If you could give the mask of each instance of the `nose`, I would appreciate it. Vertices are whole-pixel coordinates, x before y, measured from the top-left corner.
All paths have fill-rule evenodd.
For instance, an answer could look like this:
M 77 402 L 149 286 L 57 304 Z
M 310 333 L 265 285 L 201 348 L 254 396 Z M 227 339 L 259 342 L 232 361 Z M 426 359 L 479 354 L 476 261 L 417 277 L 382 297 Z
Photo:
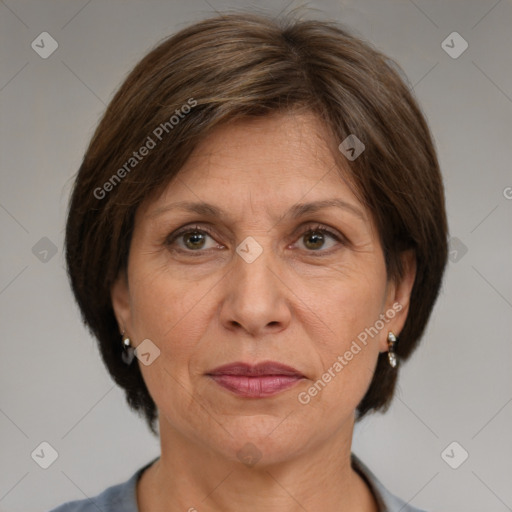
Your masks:
M 271 250 L 267 248 L 254 261 L 246 260 L 237 253 L 232 264 L 233 266 L 227 277 L 228 284 L 225 291 L 224 300 L 220 311 L 222 325 L 227 329 L 233 331 L 244 331 L 255 337 L 261 336 L 272 333 L 277 333 L 287 328 L 291 320 L 290 297 L 293 295 L 282 276 L 282 272 Z

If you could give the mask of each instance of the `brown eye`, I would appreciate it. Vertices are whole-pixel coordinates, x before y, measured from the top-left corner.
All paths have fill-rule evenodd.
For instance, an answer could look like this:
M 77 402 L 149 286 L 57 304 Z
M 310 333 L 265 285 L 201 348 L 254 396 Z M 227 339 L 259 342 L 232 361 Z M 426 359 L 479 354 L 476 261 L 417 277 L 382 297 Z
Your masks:
M 311 249 L 316 250 L 321 248 L 324 243 L 324 234 L 318 231 L 311 231 L 304 235 L 305 246 Z
M 166 245 L 174 250 L 184 253 L 197 253 L 198 256 L 208 250 L 216 247 L 223 248 L 222 246 L 214 244 L 207 248 L 207 237 L 215 242 L 214 238 L 207 228 L 197 226 L 193 227 L 189 226 L 181 229 L 170 235 L 166 241 Z M 330 249 L 338 244 L 344 245 L 346 241 L 344 237 L 329 229 L 320 225 L 313 228 L 310 227 L 302 233 L 300 240 L 307 252 L 312 253 L 316 252 L 319 256 L 325 254 L 331 253 Z M 331 246 L 326 246 L 330 240 L 331 240 Z
M 206 228 L 192 227 L 189 226 L 178 231 L 170 235 L 166 241 L 165 244 L 174 250 L 191 253 L 205 251 L 216 246 L 212 241 L 210 247 L 207 247 L 207 238 L 210 238 L 214 242 L 213 237 Z
M 330 249 L 338 244 L 344 245 L 345 240 L 343 236 L 339 235 L 327 228 L 322 226 L 318 226 L 313 228 L 309 227 L 302 235 L 301 240 L 303 245 L 308 252 L 318 252 L 319 255 L 331 253 Z M 327 242 L 331 239 L 331 246 L 326 247 Z
M 199 231 L 187 232 L 181 236 L 187 248 L 192 249 L 202 249 L 205 241 L 205 234 Z

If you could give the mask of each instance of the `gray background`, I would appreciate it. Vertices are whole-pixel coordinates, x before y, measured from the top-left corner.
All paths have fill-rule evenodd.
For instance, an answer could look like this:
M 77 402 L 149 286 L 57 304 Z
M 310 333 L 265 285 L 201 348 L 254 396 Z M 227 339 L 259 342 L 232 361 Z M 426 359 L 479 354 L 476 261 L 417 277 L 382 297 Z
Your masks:
M 220 9 L 249 8 L 272 13 L 300 3 L 204 0 L 171 1 L 4 1 L 0 2 L 1 66 L 0 84 L 1 122 L 1 154 L 0 223 L 2 245 L 0 281 L 1 346 L 0 367 L 0 511 L 44 511 L 66 500 L 93 496 L 109 485 L 120 482 L 159 453 L 158 440 L 151 436 L 143 421 L 131 412 L 102 364 L 94 341 L 83 327 L 71 295 L 63 266 L 63 230 L 70 186 L 92 132 L 115 89 L 135 63 L 161 38 Z M 452 253 L 443 289 L 422 345 L 402 371 L 397 395 L 387 415 L 373 415 L 356 428 L 353 449 L 391 490 L 414 505 L 433 511 L 512 511 L 512 342 L 512 240 L 511 138 L 512 128 L 512 5 L 510 1 L 389 1 L 376 0 L 352 1 L 310 1 L 311 16 L 339 20 L 402 64 L 434 133 L 445 180 L 450 229 Z M 43 30 L 49 32 L 60 46 L 51 56 L 43 60 L 30 46 Z M 30 456 L 43 440 L 53 445 L 59 456 L 45 471 Z M 467 50 L 455 60 L 440 45 L 455 30 L 470 44 Z M 448 451 L 452 464 L 460 462 L 463 448 L 470 457 L 455 470 L 440 455 L 453 440 L 462 446 Z

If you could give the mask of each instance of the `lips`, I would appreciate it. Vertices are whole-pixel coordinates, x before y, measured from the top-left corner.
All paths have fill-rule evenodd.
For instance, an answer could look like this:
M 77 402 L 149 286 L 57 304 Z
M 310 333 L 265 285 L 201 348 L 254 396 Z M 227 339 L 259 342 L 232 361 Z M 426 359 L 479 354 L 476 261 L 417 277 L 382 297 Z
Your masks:
M 277 362 L 269 361 L 271 362 L 263 362 L 255 365 L 239 362 L 229 364 L 218 367 L 206 374 L 216 382 L 216 383 L 225 389 L 241 397 L 250 398 L 261 398 L 273 396 L 290 388 L 305 377 L 301 372 L 294 368 Z
M 269 361 L 271 362 L 263 362 L 255 365 L 239 362 L 227 364 L 214 369 L 207 374 L 210 375 L 221 375 L 244 376 L 254 377 L 257 376 L 282 375 L 287 376 L 295 376 L 304 377 L 299 371 L 292 367 L 276 362 Z

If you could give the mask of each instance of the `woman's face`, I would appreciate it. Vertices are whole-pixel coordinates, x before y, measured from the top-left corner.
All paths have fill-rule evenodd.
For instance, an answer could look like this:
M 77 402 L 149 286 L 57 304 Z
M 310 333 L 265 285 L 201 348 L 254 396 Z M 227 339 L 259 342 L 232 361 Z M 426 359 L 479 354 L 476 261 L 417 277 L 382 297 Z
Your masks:
M 242 121 L 219 128 L 198 146 L 184 168 L 158 199 L 140 207 L 136 216 L 127 272 L 128 286 L 123 276 L 115 283 L 112 296 L 117 319 L 136 346 L 146 340 L 137 360 L 150 393 L 160 412 L 160 434 L 234 460 L 248 455 L 269 463 L 292 458 L 336 439 L 350 440 L 355 410 L 371 382 L 379 352 L 387 350 L 387 333 L 401 331 L 407 312 L 413 272 L 398 286 L 387 280 L 383 253 L 371 218 L 342 179 L 324 142 L 328 135 L 314 116 L 289 114 Z M 261 376 L 248 375 L 251 366 L 270 361 L 295 369 L 293 373 L 271 366 L 260 368 Z M 338 201 L 338 205 L 312 207 L 322 201 Z M 217 368 L 234 363 L 246 363 L 223 371 Z

